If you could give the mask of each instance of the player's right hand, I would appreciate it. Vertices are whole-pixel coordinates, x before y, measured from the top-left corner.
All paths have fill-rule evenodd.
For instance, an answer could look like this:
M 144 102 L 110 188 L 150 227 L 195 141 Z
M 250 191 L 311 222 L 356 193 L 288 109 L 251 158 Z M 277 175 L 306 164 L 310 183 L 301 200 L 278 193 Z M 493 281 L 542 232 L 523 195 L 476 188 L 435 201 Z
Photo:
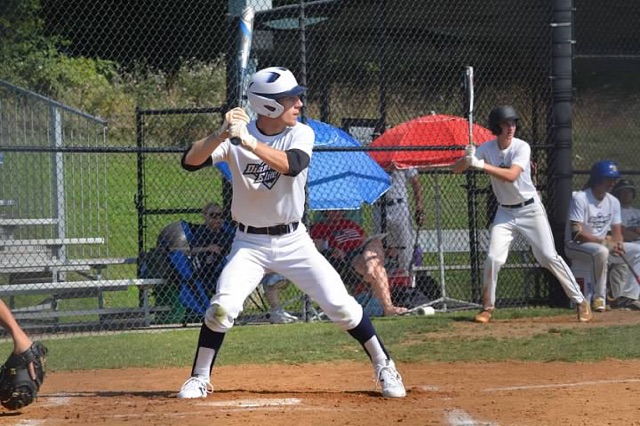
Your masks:
M 247 127 L 247 123 L 240 120 L 236 120 L 229 128 L 229 137 L 233 138 L 236 137 L 240 139 L 242 147 L 251 151 L 254 151 L 257 145 L 257 139 L 248 132 Z
M 465 157 L 467 162 L 471 168 L 478 170 L 482 170 L 484 169 L 485 161 L 481 159 L 479 159 L 474 155 L 472 156 L 467 156 Z

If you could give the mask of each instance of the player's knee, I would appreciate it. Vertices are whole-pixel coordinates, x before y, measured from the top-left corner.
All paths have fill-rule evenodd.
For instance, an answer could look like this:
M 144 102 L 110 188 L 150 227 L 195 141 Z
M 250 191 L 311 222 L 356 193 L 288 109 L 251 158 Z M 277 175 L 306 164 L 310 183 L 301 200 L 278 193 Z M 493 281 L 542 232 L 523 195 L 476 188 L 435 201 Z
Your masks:
M 228 308 L 220 302 L 212 301 L 204 316 L 204 322 L 212 331 L 223 333 L 228 331 L 233 325 L 237 314 L 232 314 Z
M 329 319 L 341 328 L 345 330 L 349 330 L 357 326 L 360 322 L 363 315 L 363 311 L 362 307 L 355 299 L 351 297 L 352 300 L 347 303 L 338 306 L 330 307 L 326 309 L 323 309 L 325 314 L 329 317 Z
M 540 264 L 541 266 L 547 269 L 548 269 L 555 263 L 556 265 L 560 265 L 561 259 L 557 253 L 553 252 L 554 253 L 543 253 L 537 256 L 536 255 L 536 259 Z
M 594 260 L 596 263 L 605 264 L 608 262 L 609 256 L 610 255 L 609 251 L 607 247 L 603 245 L 599 245 L 596 250 L 593 254 Z

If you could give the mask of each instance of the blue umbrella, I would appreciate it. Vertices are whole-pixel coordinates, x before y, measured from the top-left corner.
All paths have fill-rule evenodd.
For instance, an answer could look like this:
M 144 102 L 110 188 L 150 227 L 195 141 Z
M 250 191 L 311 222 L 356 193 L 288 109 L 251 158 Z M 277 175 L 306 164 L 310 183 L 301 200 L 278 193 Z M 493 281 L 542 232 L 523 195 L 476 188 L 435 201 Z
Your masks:
M 307 124 L 315 131 L 315 140 L 314 151 L 309 169 L 308 186 L 308 201 L 310 210 L 318 210 L 359 209 L 363 203 L 371 204 L 389 189 L 391 183 L 389 175 L 364 151 L 343 151 L 323 150 L 323 148 L 360 147 L 360 143 L 345 132 L 340 129 L 320 121 L 308 119 Z M 229 180 L 231 176 L 226 163 L 216 163 L 225 178 Z

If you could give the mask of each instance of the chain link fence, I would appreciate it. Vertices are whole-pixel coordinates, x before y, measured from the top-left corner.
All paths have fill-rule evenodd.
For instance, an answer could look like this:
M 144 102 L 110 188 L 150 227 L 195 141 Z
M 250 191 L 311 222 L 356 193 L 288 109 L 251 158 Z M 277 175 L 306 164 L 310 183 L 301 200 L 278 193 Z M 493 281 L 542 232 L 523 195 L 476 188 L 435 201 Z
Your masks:
M 578 0 L 530 2 L 416 2 L 383 0 L 116 2 L 9 0 L 0 12 L 1 31 L 0 92 L 0 292 L 25 327 L 49 332 L 182 325 L 199 321 L 234 231 L 229 215 L 229 182 L 216 166 L 188 174 L 179 164 L 184 149 L 219 126 L 224 111 L 238 102 L 238 18 L 246 5 L 256 8 L 248 73 L 269 66 L 287 66 L 307 88 L 303 119 L 325 123 L 343 131 L 345 149 L 317 146 L 313 160 L 326 164 L 376 172 L 374 142 L 389 130 L 416 118 L 443 115 L 466 118 L 462 81 L 465 65 L 475 70 L 475 122 L 483 127 L 492 106 L 511 103 L 521 116 L 517 135 L 531 144 L 536 182 L 559 242 L 567 203 L 563 182 L 580 189 L 593 162 L 604 158 L 618 161 L 626 178 L 638 174 L 635 143 L 639 88 L 636 79 L 640 59 L 637 29 L 640 6 L 630 0 L 609 5 Z M 395 304 L 411 306 L 427 301 L 440 310 L 475 308 L 481 303 L 482 265 L 487 248 L 489 227 L 496 207 L 486 174 L 457 175 L 427 159 L 376 202 L 343 214 L 369 236 L 386 233 L 385 268 Z M 536 263 L 525 241 L 516 240 L 498 283 L 498 307 L 567 303 L 556 282 Z M 269 275 L 247 301 L 240 322 L 323 319 L 323 314 L 283 277 Z M 366 272 L 336 263 L 349 289 L 374 316 L 382 314 Z M 460 156 L 469 136 L 463 132 L 460 141 L 443 149 L 438 134 L 425 134 L 416 152 L 453 152 Z M 330 219 L 323 207 L 308 206 L 305 223 L 310 230 Z M 560 123 L 557 115 L 571 100 L 556 84 L 566 81 L 573 90 L 573 116 Z M 390 238 L 399 217 L 404 238 Z M 567 145 L 557 138 L 568 128 L 572 133 Z M 347 194 L 347 186 L 338 186 L 333 195 Z M 415 214 L 419 205 L 425 214 L 421 223 Z M 310 181 L 309 199 L 317 193 Z M 559 16 L 574 25 L 558 23 Z

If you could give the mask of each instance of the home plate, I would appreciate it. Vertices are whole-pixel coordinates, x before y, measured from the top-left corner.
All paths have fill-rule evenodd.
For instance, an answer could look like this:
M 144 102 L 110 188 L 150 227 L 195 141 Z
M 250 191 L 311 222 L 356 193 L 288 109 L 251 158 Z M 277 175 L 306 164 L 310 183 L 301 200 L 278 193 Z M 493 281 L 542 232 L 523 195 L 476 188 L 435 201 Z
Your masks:
M 223 401 L 218 401 L 205 403 L 201 405 L 220 407 L 251 408 L 260 407 L 288 406 L 301 404 L 301 400 L 297 398 L 279 398 L 273 399 L 259 398 L 257 399 L 247 399 Z

